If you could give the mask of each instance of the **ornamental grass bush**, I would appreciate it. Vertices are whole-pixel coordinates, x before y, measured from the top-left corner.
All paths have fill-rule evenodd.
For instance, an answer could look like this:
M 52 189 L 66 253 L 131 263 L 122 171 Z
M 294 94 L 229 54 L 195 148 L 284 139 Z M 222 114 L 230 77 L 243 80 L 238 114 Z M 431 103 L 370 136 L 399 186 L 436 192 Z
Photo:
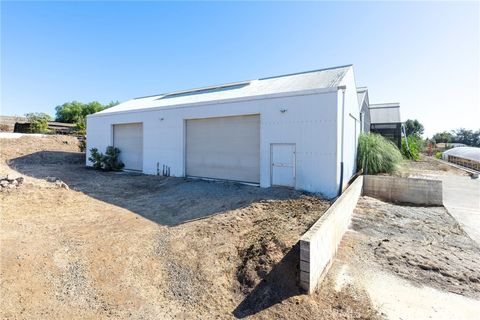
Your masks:
M 394 143 L 378 134 L 370 133 L 362 133 L 359 138 L 359 141 L 357 157 L 357 162 L 358 168 L 363 170 L 364 174 L 390 173 L 396 170 L 402 160 L 402 156 L 399 150 Z

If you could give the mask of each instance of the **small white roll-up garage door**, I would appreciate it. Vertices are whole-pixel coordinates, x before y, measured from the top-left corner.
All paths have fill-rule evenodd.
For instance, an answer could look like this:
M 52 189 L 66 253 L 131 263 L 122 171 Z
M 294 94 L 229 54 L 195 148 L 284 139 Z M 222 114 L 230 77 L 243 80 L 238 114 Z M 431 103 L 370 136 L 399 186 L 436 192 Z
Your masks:
M 260 179 L 260 119 L 259 115 L 248 115 L 244 116 L 236 116 L 213 118 L 186 120 L 186 172 L 187 176 L 201 177 L 259 183 Z
M 117 124 L 113 126 L 113 145 L 121 150 L 119 158 L 125 165 L 125 169 L 130 170 L 137 170 L 142 171 L 143 165 L 143 127 L 142 123 L 132 123 L 128 124 Z

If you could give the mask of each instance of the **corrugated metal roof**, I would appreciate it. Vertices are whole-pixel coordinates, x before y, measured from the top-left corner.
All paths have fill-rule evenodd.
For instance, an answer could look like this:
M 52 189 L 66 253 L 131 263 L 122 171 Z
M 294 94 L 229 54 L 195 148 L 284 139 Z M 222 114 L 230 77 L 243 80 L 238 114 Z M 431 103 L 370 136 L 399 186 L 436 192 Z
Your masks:
M 333 88 L 338 85 L 352 65 L 348 65 L 318 70 L 285 75 L 235 83 L 174 92 L 133 99 L 95 114 L 98 115 L 135 110 L 163 107 L 167 107 L 197 103 L 204 103 L 217 101 L 284 93 L 317 89 L 322 89 Z
M 456 147 L 443 152 L 442 157 L 446 160 L 448 160 L 448 155 L 453 156 L 470 160 L 480 162 L 480 148 L 474 147 Z
M 400 103 L 383 103 L 381 104 L 371 104 L 369 108 L 370 110 L 371 124 L 392 123 L 401 123 L 400 110 Z

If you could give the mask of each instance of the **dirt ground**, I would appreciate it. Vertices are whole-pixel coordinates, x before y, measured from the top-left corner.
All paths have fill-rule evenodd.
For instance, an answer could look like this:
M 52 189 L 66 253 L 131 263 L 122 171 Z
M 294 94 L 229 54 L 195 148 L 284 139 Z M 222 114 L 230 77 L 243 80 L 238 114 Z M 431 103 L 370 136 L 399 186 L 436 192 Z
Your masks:
M 438 161 L 432 157 L 421 154 L 420 160 L 416 161 L 411 161 L 405 160 L 400 167 L 394 174 L 400 176 L 407 177 L 412 176 L 438 179 L 437 177 L 440 175 L 452 175 L 469 176 L 466 172 Z
M 355 249 L 367 264 L 374 265 L 378 269 L 388 271 L 409 281 L 416 285 L 426 285 L 440 290 L 478 299 L 480 298 L 480 248 L 465 232 L 444 207 L 427 207 L 390 204 L 370 197 L 362 197 L 357 205 L 352 225 L 352 229 L 356 232 L 352 237 L 357 237 Z M 446 176 L 469 176 L 465 171 L 449 166 L 431 157 L 421 155 L 421 159 L 417 161 L 405 161 L 395 175 L 431 179 L 442 179 Z
M 464 231 L 444 207 L 426 207 L 390 204 L 370 197 L 361 197 L 355 210 L 350 230 L 345 234 L 329 274 L 334 279 L 332 288 L 337 292 L 351 287 L 360 292 L 366 292 L 370 302 L 382 318 L 393 319 L 477 319 L 480 306 L 480 248 Z M 444 179 L 448 176 L 453 177 L 466 176 L 465 172 L 443 164 L 431 158 L 423 157 L 421 161 L 405 161 L 396 175 L 434 179 Z
M 0 174 L 22 175 L 26 180 L 20 187 L 1 192 L 0 257 L 0 318 L 5 319 L 43 319 L 47 318 L 92 319 L 209 319 L 250 318 L 263 319 L 371 319 L 380 317 L 372 307 L 365 292 L 352 286 L 346 286 L 339 290 L 331 290 L 335 280 L 329 274 L 316 294 L 307 296 L 298 289 L 298 239 L 323 213 L 331 205 L 317 196 L 281 188 L 265 189 L 237 184 L 123 173 L 106 173 L 84 168 L 84 154 L 80 154 L 74 137 L 53 136 L 46 138 L 0 139 L 1 152 Z M 53 181 L 51 177 L 58 178 L 68 185 L 69 190 L 46 180 Z
M 417 285 L 424 285 L 473 298 L 480 299 L 480 249 L 476 244 L 461 228 L 455 219 L 447 213 L 444 207 L 430 207 L 395 205 L 365 196 L 358 201 L 351 229 L 357 233 L 350 236 L 358 238 L 354 245 L 355 249 L 354 259 L 361 260 L 364 264 L 373 266 L 384 271 L 388 271 Z

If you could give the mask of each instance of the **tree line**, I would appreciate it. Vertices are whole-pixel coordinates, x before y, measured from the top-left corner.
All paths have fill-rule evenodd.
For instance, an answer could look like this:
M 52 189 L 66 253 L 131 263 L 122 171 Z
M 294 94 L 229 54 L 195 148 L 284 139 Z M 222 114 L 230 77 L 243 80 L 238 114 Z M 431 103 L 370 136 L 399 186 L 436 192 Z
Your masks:
M 55 121 L 67 123 L 75 123 L 78 133 L 84 135 L 86 132 L 86 119 L 87 115 L 101 111 L 119 104 L 119 101 L 113 101 L 105 105 L 104 105 L 97 101 L 95 101 L 88 103 L 84 103 L 76 101 L 68 102 L 55 107 L 56 114 L 55 117 Z M 53 120 L 51 116 L 45 113 L 27 113 L 25 115 L 30 125 L 30 131 L 36 133 L 44 133 L 48 132 L 48 122 Z
M 474 130 L 470 130 L 463 128 L 458 129 L 450 131 L 445 131 L 435 134 L 431 139 L 436 143 L 462 143 L 469 146 L 480 147 L 480 129 L 475 131 Z
M 113 101 L 105 105 L 103 105 L 97 101 L 95 101 L 88 103 L 83 103 L 76 101 L 71 101 L 58 106 L 55 108 L 56 112 L 56 121 L 61 122 L 71 123 L 75 123 L 78 130 L 81 134 L 85 134 L 86 128 L 86 116 L 104 110 L 119 104 L 119 101 Z
M 469 146 L 480 147 L 480 129 L 475 131 L 463 128 L 459 128 L 459 129 L 437 133 L 430 139 L 425 139 L 434 143 L 461 143 Z M 424 131 L 424 126 L 417 120 L 410 120 L 410 119 L 405 122 L 405 131 L 407 136 L 413 135 L 419 138 L 421 137 Z

